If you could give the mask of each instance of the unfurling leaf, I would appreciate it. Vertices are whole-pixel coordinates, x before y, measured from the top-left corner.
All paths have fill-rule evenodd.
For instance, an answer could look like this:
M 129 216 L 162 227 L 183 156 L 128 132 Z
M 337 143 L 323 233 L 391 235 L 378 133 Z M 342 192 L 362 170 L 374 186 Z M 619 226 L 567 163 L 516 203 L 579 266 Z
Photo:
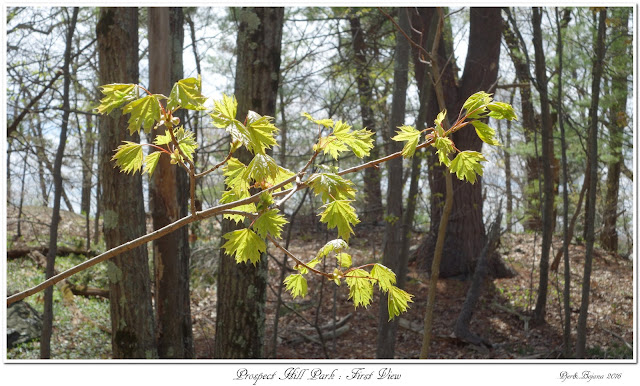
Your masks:
M 355 209 L 350 205 L 350 201 L 344 200 L 337 200 L 323 205 L 324 210 L 320 215 L 321 217 L 320 222 L 327 223 L 328 229 L 338 228 L 338 235 L 347 241 L 353 232 L 352 225 L 356 225 L 360 222 L 355 212 Z
M 386 292 L 396 283 L 396 277 L 395 273 L 385 266 L 381 264 L 375 264 L 371 271 L 370 276 L 378 281 L 378 285 L 381 291 Z
M 319 251 L 316 257 L 320 259 L 326 256 L 331 252 L 336 252 L 336 253 L 348 248 L 347 244 L 344 240 L 340 239 L 335 239 L 326 243 Z
M 269 209 L 260 215 L 256 220 L 253 225 L 253 227 L 260 238 L 265 238 L 269 234 L 279 239 L 281 234 L 283 225 L 288 222 L 280 212 L 276 209 Z
M 479 163 L 486 160 L 481 153 L 473 151 L 464 151 L 459 153 L 453 161 L 451 161 L 450 169 L 452 173 L 455 172 L 459 180 L 466 179 L 473 184 L 476 182 L 476 175 L 483 175 L 483 166 Z
M 100 87 L 101 91 L 105 96 L 100 102 L 100 104 L 97 108 L 98 113 L 103 114 L 110 114 L 115 109 L 136 98 L 136 85 L 132 84 L 108 84 Z
M 330 119 L 326 119 L 318 120 L 314 119 L 311 115 L 305 112 L 301 114 L 310 121 L 323 126 L 326 128 L 330 128 L 334 126 L 334 121 Z
M 420 139 L 421 132 L 416 129 L 412 126 L 400 126 L 396 136 L 391 138 L 395 141 L 406 141 L 402 151 L 403 158 L 411 158 L 415 154 L 416 148 Z
M 367 272 L 361 269 L 355 269 L 345 276 L 346 281 L 349 288 L 349 299 L 353 300 L 355 307 L 361 306 L 367 307 L 371 302 L 373 295 L 373 285 L 372 280 Z
M 161 110 L 160 99 L 165 97 L 161 95 L 154 94 L 132 101 L 123 108 L 123 114 L 131 114 L 127 124 L 129 124 L 128 128 L 130 133 L 139 132 L 142 127 L 146 133 L 149 133 L 156 123 L 156 122 L 161 120 Z
M 235 259 L 237 263 L 251 261 L 255 265 L 260 261 L 261 253 L 262 252 L 266 251 L 266 246 L 263 240 L 254 232 L 247 228 L 243 229 L 232 231 L 222 236 L 228 240 L 222 247 L 227 255 L 231 256 L 235 255 Z
M 493 102 L 487 105 L 490 112 L 488 116 L 498 119 L 517 120 L 517 116 L 516 116 L 512 106 L 510 104 L 499 102 Z
M 177 106 L 191 110 L 206 110 L 204 104 L 207 98 L 201 95 L 201 80 L 199 75 L 198 78 L 188 78 L 180 80 L 174 84 L 167 103 L 167 110 L 173 111 Z
M 193 161 L 193 155 L 198 145 L 195 139 L 195 135 L 192 131 L 186 130 L 182 127 L 174 131 L 174 135 L 177 141 L 180 148 L 186 157 L 191 161 Z
M 500 146 L 500 144 L 495 137 L 495 130 L 490 127 L 486 124 L 480 121 L 475 120 L 471 122 L 474 127 L 479 138 L 484 142 L 490 145 L 496 146 Z
M 451 162 L 448 155 L 456 150 L 453 148 L 453 142 L 447 137 L 436 137 L 434 141 L 433 146 L 437 148 L 436 154 L 438 155 L 439 161 L 440 163 L 445 165 L 445 166 L 449 167 Z
M 470 96 L 464 104 L 462 108 L 466 109 L 468 114 L 470 114 L 467 118 L 480 118 L 486 111 L 486 106 L 492 102 L 492 96 L 484 91 L 480 91 Z
M 390 286 L 388 293 L 388 303 L 389 321 L 404 312 L 408 309 L 408 302 L 413 302 L 412 299 L 413 295 L 406 292 L 401 289 L 394 286 Z
M 351 255 L 347 254 L 349 253 L 342 252 L 335 255 L 336 258 L 340 267 L 344 268 L 348 268 L 352 266 L 352 260 Z
M 136 172 L 140 171 L 142 167 L 144 158 L 143 149 L 141 144 L 128 141 L 124 141 L 116 150 L 116 152 L 112 159 L 116 161 L 116 165 L 125 173 Z
M 292 274 L 283 280 L 286 286 L 286 290 L 290 291 L 293 298 L 295 298 L 298 296 L 302 297 L 306 296 L 307 292 L 307 281 L 302 274 Z

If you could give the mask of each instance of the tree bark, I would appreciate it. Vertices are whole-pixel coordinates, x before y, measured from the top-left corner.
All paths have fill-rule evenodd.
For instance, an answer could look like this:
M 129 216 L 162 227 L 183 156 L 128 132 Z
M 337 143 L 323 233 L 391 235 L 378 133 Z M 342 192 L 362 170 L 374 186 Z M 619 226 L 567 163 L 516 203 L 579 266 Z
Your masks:
M 582 288 L 582 294 L 580 310 L 577 327 L 576 358 L 585 358 L 586 351 L 587 322 L 590 290 L 590 280 L 592 265 L 595 236 L 595 224 L 597 177 L 597 161 L 598 145 L 597 141 L 598 113 L 600 90 L 600 83 L 602 76 L 604 64 L 607 8 L 605 8 L 599 12 L 597 37 L 594 43 L 595 56 L 593 66 L 591 101 L 589 120 L 588 162 L 590 166 L 590 183 L 588 189 L 586 205 L 586 250 Z
M 452 53 L 452 43 L 442 38 L 437 56 L 441 69 L 440 81 L 443 87 L 448 116 L 457 116 L 465 100 L 476 91 L 483 90 L 491 92 L 496 82 L 502 30 L 502 21 L 499 8 L 470 8 L 470 19 L 469 48 L 467 55 L 463 75 L 458 83 L 454 71 L 455 63 L 449 58 Z M 454 179 L 453 183 L 454 201 L 444 246 L 444 257 L 440 270 L 440 276 L 445 277 L 459 276 L 466 277 L 473 273 L 477 251 L 481 250 L 486 241 L 486 237 L 482 214 L 482 178 L 474 184 Z M 422 266 L 428 268 L 432 260 L 442 211 L 445 188 L 445 179 L 435 153 L 431 151 L 428 156 L 431 220 L 430 231 L 421 243 L 417 251 L 417 256 Z M 481 151 L 482 142 L 473 130 L 462 130 L 455 133 L 452 138 L 459 150 Z M 502 277 L 510 275 L 497 256 L 490 256 L 490 276 L 495 277 Z M 420 17 L 413 22 L 414 26 L 429 26 L 434 10 L 430 8 L 419 8 Z M 427 122 L 433 121 L 439 111 L 438 107 L 432 104 L 428 109 Z M 422 84 L 423 64 L 416 60 L 416 73 L 418 84 Z
M 195 358 L 191 321 L 189 282 L 189 259 L 188 228 L 181 228 L 175 232 L 153 241 L 156 314 L 157 319 L 158 355 L 162 358 Z M 184 35 L 183 8 L 151 7 L 149 11 L 149 22 L 150 88 L 152 92 L 169 95 L 173 84 L 182 78 L 182 55 Z M 187 215 L 189 185 L 187 173 L 177 165 L 172 165 L 168 157 L 162 156 L 159 160 L 156 170 L 150 180 L 149 195 L 154 230 L 159 229 Z M 166 127 L 162 126 L 152 133 L 151 138 L 165 133 Z
M 215 358 L 262 358 L 264 349 L 265 310 L 267 275 L 267 259 L 265 254 L 256 266 L 249 264 L 237 264 L 232 257 L 226 255 L 221 251 L 218 281 L 216 331 L 214 354 Z M 244 8 L 238 11 L 239 28 L 237 39 L 238 54 L 236 68 L 235 93 L 238 103 L 237 116 L 241 121 L 250 109 L 262 115 L 274 116 L 280 72 L 282 31 L 284 19 L 284 8 Z M 251 158 L 250 153 L 239 150 L 235 153 L 239 160 L 245 162 Z M 234 223 L 226 219 L 223 223 L 223 234 L 235 229 Z
M 534 7 L 532 16 L 533 34 L 533 42 L 535 53 L 535 68 L 541 107 L 541 132 L 543 168 L 543 197 L 542 220 L 542 238 L 538 295 L 532 319 L 534 323 L 541 324 L 545 320 L 548 285 L 549 257 L 553 233 L 553 203 L 554 199 L 552 169 L 551 161 L 553 157 L 553 129 L 551 119 L 549 96 L 547 87 L 548 85 L 545 55 L 543 48 L 542 32 L 541 28 L 542 12 L 540 8 Z
M 357 72 L 356 79 L 357 84 L 363 129 L 365 127 L 374 132 L 374 146 L 376 141 L 376 132 L 377 132 L 373 109 L 374 99 L 373 95 L 372 82 L 369 76 L 369 60 L 366 55 L 367 45 L 365 38 L 365 32 L 361 25 L 360 17 L 354 13 L 350 13 L 348 17 L 352 39 L 352 44 L 354 52 L 354 66 Z M 364 170 L 364 185 L 365 207 L 363 217 L 364 223 L 375 224 L 382 220 L 384 211 L 382 203 L 382 195 L 380 186 L 381 178 L 381 171 L 377 168 L 369 168 Z M 377 159 L 379 152 L 375 145 L 370 153 L 369 160 Z
M 60 205 L 62 189 L 62 162 L 64 155 L 66 145 L 70 111 L 70 87 L 71 79 L 70 68 L 72 43 L 76 25 L 79 8 L 74 6 L 72 15 L 67 27 L 66 44 L 64 55 L 64 62 L 62 70 L 63 74 L 63 110 L 59 141 L 52 174 L 54 182 L 54 203 L 49 235 L 49 251 L 47 255 L 47 262 L 45 275 L 47 279 L 55 275 L 55 259 L 57 251 L 58 231 L 58 227 L 60 220 Z M 40 344 L 40 359 L 50 359 L 51 355 L 50 341 L 52 332 L 53 322 L 53 288 L 49 287 L 44 294 L 44 302 L 43 325 Z
M 156 358 L 157 354 L 150 284 L 149 260 L 145 244 L 113 258 L 108 264 L 113 354 L 113 358 Z M 142 187 L 142 176 L 138 174 L 132 176 L 122 173 L 112 167 L 111 159 L 115 148 L 124 140 L 139 142 L 139 134 L 130 135 L 126 128 L 128 120 L 117 110 L 110 115 L 100 118 L 100 153 L 102 194 L 101 198 L 104 215 L 103 229 L 107 250 L 145 234 L 146 229 Z M 97 30 L 99 56 L 100 84 L 119 83 L 138 83 L 138 8 L 101 8 Z
M 628 88 L 627 75 L 630 71 L 628 67 L 631 55 L 628 50 L 631 46 L 622 38 L 617 38 L 611 43 L 613 75 L 611 81 L 611 94 L 614 102 L 609 111 L 609 122 L 608 126 L 609 132 L 609 153 L 612 159 L 607 165 L 606 189 L 603 212 L 603 228 L 600 234 L 600 243 L 603 248 L 611 252 L 618 252 L 618 237 L 616 226 L 618 215 L 618 197 L 620 182 L 620 177 L 624 160 L 622 154 L 622 149 L 624 130 L 628 123 L 626 111 L 627 107 Z M 615 30 L 620 36 L 627 36 L 629 33 L 628 29 L 629 9 L 622 7 L 612 8 L 612 14 L 619 18 L 619 26 Z
M 403 220 L 403 202 L 402 198 L 403 188 L 403 161 L 401 157 L 388 162 L 387 205 L 386 214 L 383 259 L 383 264 L 393 270 L 396 274 L 398 288 L 404 288 L 407 270 L 407 258 L 401 259 Z M 391 118 L 386 137 L 390 138 L 395 134 L 396 128 L 402 125 L 404 121 L 406 102 L 408 79 L 410 48 L 409 42 L 398 32 L 396 32 L 396 47 L 395 56 L 393 100 L 391 110 Z M 388 322 L 388 309 L 386 301 L 380 300 L 378 323 L 377 358 L 394 358 L 395 342 L 398 323 L 398 317 L 394 321 Z M 405 33 L 410 34 L 409 26 L 408 10 L 401 7 L 398 11 L 398 25 Z M 402 150 L 402 144 L 391 140 L 387 145 L 386 149 L 387 155 Z

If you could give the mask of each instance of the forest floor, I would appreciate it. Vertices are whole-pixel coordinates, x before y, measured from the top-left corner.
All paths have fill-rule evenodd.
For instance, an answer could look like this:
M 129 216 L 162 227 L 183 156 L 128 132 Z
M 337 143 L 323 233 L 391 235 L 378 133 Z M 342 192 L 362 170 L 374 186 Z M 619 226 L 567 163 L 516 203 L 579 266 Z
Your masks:
M 537 296 L 540 237 L 533 234 L 503 234 L 499 251 L 504 260 L 518 274 L 512 278 L 487 281 L 475 310 L 470 327 L 471 331 L 490 342 L 492 347 L 469 345 L 455 338 L 452 330 L 465 298 L 469 282 L 443 278 L 438 281 L 430 358 L 449 359 L 556 359 L 562 357 L 562 289 L 564 285 L 561 263 L 559 273 L 551 272 L 545 325 L 535 326 L 528 322 Z M 315 275 L 309 275 L 309 291 L 306 297 L 293 299 L 288 293 L 283 293 L 274 354 L 275 312 L 280 275 L 279 262 L 283 256 L 270 247 L 274 255 L 269 258 L 270 281 L 268 293 L 265 358 L 285 359 L 375 359 L 380 296 L 376 295 L 368 308 L 355 308 L 349 299 L 347 285 L 338 286 Z M 589 357 L 601 359 L 632 358 L 634 297 L 632 260 L 609 254 L 596 248 L 591 281 L 587 344 Z M 53 346 L 61 358 L 108 358 L 109 327 L 108 300 L 78 298 L 72 311 L 56 306 L 61 314 L 54 329 Z M 215 324 L 216 294 L 214 276 L 217 247 L 194 248 L 192 271 L 192 315 L 197 358 L 212 358 Z M 400 316 L 395 351 L 395 359 L 419 358 L 429 276 L 412 261 L 409 268 L 407 291 L 415 296 L 409 310 Z M 383 227 L 359 227 L 349 245 L 354 265 L 381 261 Z M 7 219 L 7 250 L 21 246 L 41 244 L 47 239 L 46 228 L 47 209 L 30 208 L 37 218 L 28 218 L 20 240 L 15 240 L 15 222 L 10 208 Z M 330 234 L 307 222 L 296 225 L 289 250 L 305 260 L 310 260 L 329 239 Z M 580 304 L 585 247 L 570 245 L 572 341 L 575 345 L 575 332 Z M 37 283 L 43 275 L 28 257 L 8 261 L 7 285 L 16 291 Z M 81 216 L 65 213 L 62 222 L 65 244 L 80 247 L 85 233 Z M 38 341 L 7 352 L 9 358 L 37 358 Z M 104 286 L 107 282 L 102 269 L 96 269 L 82 280 Z M 75 256 L 72 261 L 61 260 L 60 270 L 85 258 Z M 41 299 L 35 296 L 28 301 L 38 310 L 42 305 Z M 318 339 L 316 327 L 324 327 L 324 342 Z M 562 245 L 559 239 L 554 242 L 554 253 Z M 56 289 L 53 299 L 63 302 Z M 345 323 L 333 329 L 333 320 Z M 334 329 L 338 337 L 331 339 Z M 92 344 L 103 348 L 91 349 Z

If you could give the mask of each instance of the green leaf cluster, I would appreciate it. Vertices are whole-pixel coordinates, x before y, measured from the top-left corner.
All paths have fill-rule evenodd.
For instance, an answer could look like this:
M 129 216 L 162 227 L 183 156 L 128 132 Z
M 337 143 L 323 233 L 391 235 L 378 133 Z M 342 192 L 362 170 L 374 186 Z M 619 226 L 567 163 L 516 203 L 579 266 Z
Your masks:
M 450 168 L 451 172 L 456 173 L 457 177 L 461 180 L 465 179 L 471 183 L 474 184 L 477 178 L 476 175 L 483 175 L 483 168 L 480 162 L 487 161 L 481 153 L 474 151 L 464 151 L 459 153 L 453 161 L 451 161 Z
M 333 129 L 331 134 L 325 137 L 321 137 L 313 149 L 315 151 L 321 151 L 332 156 L 336 161 L 342 153 L 351 150 L 359 159 L 369 155 L 374 145 L 372 137 L 374 133 L 365 128 L 360 130 L 353 131 L 351 126 L 342 121 L 334 121 L 330 119 L 317 120 L 307 113 L 301 114 L 310 121 L 322 126 Z

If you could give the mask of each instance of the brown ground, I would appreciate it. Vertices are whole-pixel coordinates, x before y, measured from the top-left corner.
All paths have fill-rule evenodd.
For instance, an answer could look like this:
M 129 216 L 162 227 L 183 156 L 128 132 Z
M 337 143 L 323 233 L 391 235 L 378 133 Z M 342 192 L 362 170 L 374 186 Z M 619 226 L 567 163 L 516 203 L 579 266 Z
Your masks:
M 464 300 L 469 283 L 451 279 L 439 279 L 430 358 L 452 359 L 554 359 L 562 356 L 562 264 L 560 274 L 551 273 L 546 321 L 543 326 L 530 326 L 528 316 L 536 301 L 540 238 L 533 235 L 509 234 L 503 236 L 500 251 L 504 259 L 519 274 L 514 278 L 496 280 L 487 284 L 476 308 L 471 327 L 472 331 L 492 343 L 491 348 L 473 346 L 461 342 L 452 336 L 452 329 Z M 314 275 L 309 275 L 309 294 L 303 299 L 292 299 L 288 293 L 282 297 L 288 307 L 280 312 L 276 358 L 341 358 L 364 359 L 375 358 L 379 297 L 367 308 L 355 309 L 348 299 L 347 285 L 338 286 Z M 587 343 L 592 358 L 629 358 L 632 354 L 627 345 L 633 344 L 633 320 L 634 302 L 632 261 L 597 250 L 592 271 Z M 421 348 L 423 323 L 429 278 L 411 263 L 407 291 L 415 296 L 410 309 L 401 316 L 396 346 L 396 358 L 418 358 Z M 193 289 L 192 306 L 197 357 L 211 359 L 215 324 L 215 287 L 204 283 Z M 360 229 L 350 243 L 354 264 L 362 264 L 381 260 L 383 229 Z M 309 223 L 295 227 L 305 230 L 294 235 L 289 250 L 308 261 L 331 237 L 324 231 L 315 232 L 316 224 Z M 11 245 L 46 243 L 49 212 L 46 208 L 26 208 L 31 215 L 21 226 L 26 238 L 6 244 L 9 249 Z M 274 313 L 280 274 L 274 259 L 283 259 L 280 252 L 270 259 L 270 285 L 267 308 L 266 357 L 273 358 Z M 585 248 L 580 245 L 571 245 L 572 327 L 574 331 L 577 323 Z M 350 315 L 347 330 L 335 340 L 327 339 L 324 343 L 312 341 L 302 336 L 314 336 L 314 325 L 323 326 Z M 63 239 L 81 243 L 85 231 L 83 217 L 64 212 L 60 231 L 66 234 Z M 15 213 L 9 207 L 7 219 L 8 240 L 15 234 Z M 571 337 L 575 345 L 575 331 Z M 554 246 L 560 248 L 559 240 Z
M 511 234 L 503 236 L 500 251 L 503 257 L 519 274 L 514 278 L 496 280 L 487 284 L 474 314 L 471 330 L 492 343 L 491 348 L 468 345 L 453 337 L 452 330 L 466 295 L 469 283 L 453 279 L 442 279 L 438 282 L 433 334 L 430 357 L 446 359 L 549 359 L 562 358 L 562 265 L 560 274 L 551 273 L 545 325 L 532 327 L 527 321 L 536 300 L 540 238 L 532 235 Z M 354 309 L 352 302 L 348 300 L 348 287 L 339 286 L 314 276 L 309 282 L 309 292 L 306 298 L 293 300 L 287 293 L 283 300 L 298 313 L 286 309 L 279 320 L 276 358 L 314 359 L 319 358 L 375 359 L 379 296 L 368 308 Z M 631 358 L 632 352 L 626 345 L 633 345 L 633 266 L 631 261 L 596 250 L 591 283 L 587 346 L 599 348 L 588 351 L 592 358 Z M 409 311 L 402 315 L 396 343 L 396 358 L 419 358 L 428 284 L 428 277 L 416 269 L 414 262 L 409 270 L 408 292 L 416 296 Z M 198 357 L 211 358 L 215 313 L 215 296 L 210 292 L 206 299 L 194 299 L 195 323 Z M 371 262 L 381 258 L 382 234 L 379 230 L 357 232 L 351 243 L 354 264 Z M 580 294 L 585 246 L 572 245 L 570 249 L 572 294 L 572 344 L 575 344 L 575 332 L 580 304 Z M 267 357 L 272 358 L 273 345 L 274 313 L 279 272 L 272 258 L 270 290 L 268 298 L 267 343 Z M 336 340 L 328 339 L 324 345 L 301 336 L 317 337 L 314 326 L 330 325 L 334 319 L 339 320 L 350 314 L 354 314 L 348 322 L 348 330 Z M 296 255 L 310 259 L 325 242 L 325 237 L 321 234 L 298 234 L 290 249 Z M 558 240 L 554 247 L 562 246 Z M 537 250 L 534 254 L 534 238 Z

